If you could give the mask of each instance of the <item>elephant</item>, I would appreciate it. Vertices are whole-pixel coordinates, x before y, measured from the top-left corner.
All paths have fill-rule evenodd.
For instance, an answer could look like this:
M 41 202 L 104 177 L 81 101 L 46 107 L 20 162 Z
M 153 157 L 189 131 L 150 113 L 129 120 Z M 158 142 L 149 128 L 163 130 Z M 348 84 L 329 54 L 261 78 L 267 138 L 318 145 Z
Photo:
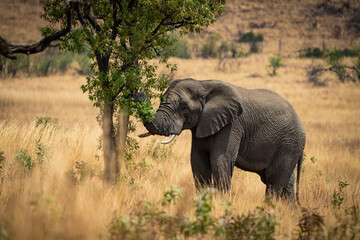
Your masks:
M 206 80 L 200 81 L 190 78 L 173 81 L 165 92 L 164 97 L 152 121 L 143 124 L 149 133 L 139 135 L 139 137 L 154 135 L 173 136 L 170 140 L 162 143 L 167 143 L 184 130 L 189 129 L 192 133 L 191 156 L 191 166 L 197 190 L 209 186 L 224 192 L 230 190 L 234 166 L 243 170 L 257 173 L 266 187 L 265 197 L 285 198 L 294 202 L 294 184 L 295 180 L 294 171 L 297 164 L 297 175 L 296 198 L 298 202 L 300 173 L 306 137 L 304 128 L 297 114 L 291 104 L 275 92 L 264 89 L 247 89 L 217 80 Z

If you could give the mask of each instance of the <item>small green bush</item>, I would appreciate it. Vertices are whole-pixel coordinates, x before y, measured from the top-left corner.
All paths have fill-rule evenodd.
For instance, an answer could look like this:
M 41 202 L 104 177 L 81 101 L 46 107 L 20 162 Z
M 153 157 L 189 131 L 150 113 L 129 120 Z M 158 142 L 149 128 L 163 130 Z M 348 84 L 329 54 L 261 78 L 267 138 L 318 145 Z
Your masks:
M 25 150 L 23 149 L 24 150 L 20 150 L 20 152 L 16 155 L 15 159 L 18 161 L 25 171 L 26 172 L 31 172 L 35 165 L 35 161 L 33 160 L 31 155 Z
M 250 32 L 241 33 L 239 34 L 240 36 L 239 42 L 248 42 L 246 43 L 260 42 L 264 41 L 264 38 L 262 34 L 256 34 L 252 32 L 254 31 L 250 31 Z
M 8 77 L 9 76 L 14 77 L 19 74 L 22 74 L 26 76 L 32 75 L 39 76 L 47 76 L 51 74 L 62 73 L 66 72 L 69 68 L 73 68 L 80 74 L 84 74 L 88 75 L 91 74 L 90 64 L 91 64 L 89 59 L 85 53 L 77 54 L 70 53 L 69 51 L 61 51 L 57 49 L 48 49 L 41 53 L 31 56 L 23 54 L 14 54 L 18 58 L 15 60 L 11 60 L 4 57 L 0 55 L 0 75 L 4 77 Z
M 333 195 L 331 201 L 331 203 L 334 209 L 335 208 L 340 209 L 341 205 L 343 204 L 344 198 L 344 190 L 349 184 L 350 183 L 340 181 L 338 185 L 338 191 L 334 190 Z
M 316 47 L 312 48 L 311 47 L 304 49 L 300 50 L 300 57 L 311 58 L 322 58 L 324 55 L 324 53 L 320 48 Z
M 191 58 L 191 54 L 188 42 L 184 39 L 177 39 L 179 40 L 175 41 L 172 47 L 173 52 L 173 56 L 175 57 L 187 59 Z
M 346 208 L 343 214 L 337 216 L 337 222 L 335 225 L 329 226 L 326 230 L 326 235 L 327 239 L 331 240 L 342 239 L 360 239 L 360 213 L 359 206 L 355 205 L 349 208 Z
M 212 215 L 214 190 L 209 188 L 202 191 L 194 201 L 195 213 L 195 220 L 193 221 L 182 215 L 171 215 L 165 210 L 172 204 L 174 204 L 181 192 L 175 185 L 163 194 L 163 198 L 160 202 L 162 207 L 160 208 L 149 202 L 145 201 L 141 203 L 142 209 L 131 217 L 117 217 L 113 218 L 108 228 L 110 235 L 110 239 L 189 239 L 187 238 L 201 239 L 275 239 L 275 231 L 276 227 L 279 223 L 276 219 L 275 215 L 273 211 L 265 212 L 264 208 L 257 208 L 257 210 L 240 216 L 233 216 L 229 208 L 229 203 L 224 216 L 217 218 Z
M 56 126 L 58 125 L 58 120 L 57 118 L 47 117 L 36 117 L 35 122 L 35 126 L 38 127 L 43 126 L 41 127 Z
M 282 57 L 278 56 L 274 56 L 274 57 L 269 58 L 270 66 L 272 69 L 272 73 L 270 73 L 270 76 L 276 76 L 277 72 L 276 72 L 278 68 L 281 68 L 279 67 L 283 66 L 282 59 Z
M 28 151 L 24 149 L 20 150 L 18 154 L 15 157 L 16 161 L 23 167 L 23 170 L 27 173 L 31 173 L 35 166 L 38 165 L 43 166 L 51 155 L 51 152 L 48 146 L 38 140 L 37 140 L 34 146 L 34 150 L 30 153 L 28 153 Z
M 219 56 L 219 50 L 217 45 L 218 39 L 219 41 L 219 36 L 215 35 L 211 35 L 206 42 L 202 45 L 201 52 L 201 57 L 206 58 L 215 58 Z
M 0 75 L 6 77 L 6 76 L 10 76 L 15 77 L 17 73 L 21 72 L 27 75 L 29 74 L 30 66 L 30 58 L 28 55 L 20 54 L 14 54 L 17 58 L 17 60 L 11 60 L 6 58 L 1 55 L 0 56 Z
M 313 239 L 324 239 L 324 218 L 315 211 L 311 209 L 303 208 L 302 209 L 302 215 L 300 219 L 298 224 L 298 228 L 295 231 L 296 239 L 302 240 Z

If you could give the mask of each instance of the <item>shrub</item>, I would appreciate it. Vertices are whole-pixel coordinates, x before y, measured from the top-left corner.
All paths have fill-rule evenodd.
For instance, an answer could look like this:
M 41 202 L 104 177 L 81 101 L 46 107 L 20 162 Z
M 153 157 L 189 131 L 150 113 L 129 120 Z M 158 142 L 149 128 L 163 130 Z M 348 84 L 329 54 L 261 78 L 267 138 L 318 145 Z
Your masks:
M 184 39 L 177 39 L 179 40 L 175 41 L 172 47 L 173 51 L 173 56 L 175 57 L 187 59 L 191 58 L 191 51 L 190 53 L 188 42 Z
M 220 46 L 218 49 L 218 54 L 220 59 L 227 58 L 232 58 L 245 57 L 251 54 L 249 53 L 251 52 L 246 52 L 241 49 L 237 46 L 235 42 L 222 41 Z
M 219 51 L 217 45 L 217 41 L 219 40 L 219 36 L 215 35 L 211 35 L 208 40 L 204 43 L 201 49 L 201 57 L 206 58 L 213 58 L 218 57 L 219 53 Z
M 17 73 L 21 72 L 27 74 L 29 74 L 30 64 L 30 58 L 28 55 L 20 54 L 15 54 L 16 58 L 17 57 L 16 61 L 8 59 L 0 55 L 0 74 L 3 76 L 10 76 L 15 77 Z
M 30 173 L 38 163 L 39 166 L 43 165 L 51 154 L 49 147 L 37 140 L 35 144 L 35 148 L 32 153 L 28 153 L 28 151 L 24 149 L 20 150 L 20 152 L 14 157 L 17 161 L 23 168 L 23 169 L 26 173 Z
M 320 48 L 316 47 L 313 48 L 309 47 L 310 48 L 300 50 L 300 57 L 313 58 L 311 57 L 318 58 L 322 58 L 324 55 L 324 53 Z
M 260 50 L 258 44 L 259 42 L 263 42 L 264 40 L 264 38 L 262 34 L 254 34 L 251 30 L 250 32 L 240 33 L 239 34 L 239 42 L 242 43 L 249 43 L 250 45 L 250 52 L 252 53 L 256 53 L 260 52 Z
M 253 31 L 249 31 L 251 32 L 239 33 L 240 37 L 239 42 L 246 42 L 250 43 L 257 42 L 261 42 L 265 39 L 264 38 L 262 34 L 254 34 Z
M 337 216 L 337 223 L 333 226 L 328 227 L 327 232 L 326 230 L 327 239 L 360 239 L 360 211 L 358 206 L 356 205 L 355 205 L 351 207 L 346 209 L 345 208 L 344 214 L 341 215 L 343 216 Z
M 229 208 L 229 203 L 224 216 L 217 218 L 212 215 L 212 203 L 214 194 L 214 190 L 209 188 L 201 192 L 194 202 L 195 212 L 195 220 L 193 221 L 184 216 L 180 215 L 175 216 L 168 213 L 164 208 L 174 203 L 181 191 L 175 187 L 171 187 L 168 191 L 165 192 L 161 201 L 160 201 L 162 208 L 158 208 L 152 203 L 145 201 L 141 203 L 142 209 L 132 217 L 117 217 L 113 218 L 108 228 L 110 235 L 110 239 L 181 239 L 185 238 L 204 239 L 275 239 L 275 229 L 278 222 L 273 211 L 266 213 L 264 208 L 257 208 L 257 210 L 240 216 L 233 216 Z
M 1 76 L 10 76 L 14 77 L 18 74 L 32 75 L 41 76 L 47 76 L 51 74 L 62 73 L 67 71 L 71 66 L 80 74 L 84 74 L 88 75 L 91 74 L 90 64 L 91 64 L 89 59 L 84 53 L 80 54 L 74 54 L 67 51 L 61 51 L 57 49 L 48 49 L 43 52 L 33 56 L 23 55 L 25 54 L 15 54 L 18 60 L 11 60 L 4 57 L 0 55 L 0 72 Z
M 316 211 L 310 209 L 304 208 L 302 208 L 302 215 L 300 219 L 298 224 L 298 228 L 295 232 L 295 235 L 297 235 L 297 239 L 301 240 L 314 239 L 324 239 L 324 221 L 323 217 L 319 215 Z
M 256 211 L 250 212 L 246 215 L 244 214 L 240 216 L 233 217 L 231 216 L 227 216 L 223 218 L 224 230 L 224 235 L 225 239 L 233 240 L 238 239 L 245 239 L 243 240 L 252 239 L 267 239 L 265 240 L 275 239 L 275 234 L 276 226 L 280 223 L 276 219 L 274 211 L 266 212 L 264 208 L 258 207 Z
M 95 174 L 93 169 L 91 169 L 87 163 L 83 161 L 78 161 L 80 162 L 75 162 L 75 166 L 70 171 L 66 172 L 66 174 L 73 183 L 77 183 L 81 182 L 85 179 L 91 177 L 93 177 Z
M 47 117 L 36 117 L 35 122 L 35 126 L 37 127 L 41 126 L 44 127 L 53 126 L 57 126 L 58 124 L 58 120 L 57 118 Z
M 331 201 L 331 205 L 332 203 L 333 208 L 340 208 L 344 200 L 344 189 L 349 185 L 346 181 L 344 182 L 340 181 L 338 185 L 338 191 L 334 190 L 333 195 Z
M 25 150 L 23 149 L 24 150 L 20 150 L 20 152 L 16 155 L 15 159 L 18 161 L 25 171 L 26 172 L 31 172 L 35 165 L 35 161 L 33 160 L 31 155 Z
M 269 59 L 270 63 L 270 67 L 272 68 L 272 74 L 271 72 L 270 76 L 275 76 L 277 73 L 277 69 L 281 67 L 282 65 L 283 67 L 282 58 L 279 56 L 274 56 Z

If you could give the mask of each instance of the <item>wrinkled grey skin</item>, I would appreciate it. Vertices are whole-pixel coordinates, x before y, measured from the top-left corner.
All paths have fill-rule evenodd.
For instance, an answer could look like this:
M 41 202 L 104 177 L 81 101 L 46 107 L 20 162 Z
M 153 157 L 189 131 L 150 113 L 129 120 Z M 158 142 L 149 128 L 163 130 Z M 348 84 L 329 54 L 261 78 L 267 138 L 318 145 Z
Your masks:
M 246 171 L 255 172 L 261 177 L 261 181 L 266 185 L 266 196 L 284 197 L 290 200 L 294 200 L 294 170 L 298 162 L 297 181 L 299 183 L 301 165 L 305 141 L 305 132 L 300 120 L 292 106 L 285 100 L 277 94 L 269 90 L 261 89 L 249 90 L 216 80 L 199 81 L 191 79 L 175 80 L 166 91 L 164 100 L 157 111 L 152 122 L 144 124 L 147 129 L 151 134 L 155 134 L 168 136 L 172 134 L 179 135 L 184 129 L 190 129 L 192 133 L 191 164 L 196 187 L 213 186 L 223 191 L 230 190 L 234 166 Z M 297 200 L 298 198 L 298 184 L 297 186 Z

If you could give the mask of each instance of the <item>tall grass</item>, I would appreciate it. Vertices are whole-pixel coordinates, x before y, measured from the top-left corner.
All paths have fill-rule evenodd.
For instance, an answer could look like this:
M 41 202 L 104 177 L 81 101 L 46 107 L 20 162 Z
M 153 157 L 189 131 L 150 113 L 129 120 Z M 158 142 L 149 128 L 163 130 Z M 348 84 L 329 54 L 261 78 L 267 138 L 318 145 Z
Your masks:
M 162 208 L 162 199 L 170 186 L 176 185 L 181 192 L 175 202 L 165 208 L 166 216 L 188 219 L 188 223 L 197 224 L 196 200 L 198 196 L 193 183 L 190 162 L 191 134 L 187 131 L 183 132 L 172 146 L 164 146 L 159 143 L 161 137 L 151 137 L 139 140 L 139 150 L 127 161 L 122 163 L 120 180 L 116 185 L 110 185 L 103 181 L 102 176 L 104 170 L 102 151 L 98 149 L 101 130 L 95 120 L 97 112 L 79 89 L 85 78 L 69 76 L 56 76 L 56 77 L 1 79 L 0 84 L 0 232 L 12 239 L 94 239 L 115 237 L 110 229 L 121 231 L 133 231 L 117 224 L 123 217 L 132 223 L 144 215 L 144 202 L 155 205 L 149 213 L 161 217 L 165 215 L 157 215 Z M 212 238 L 218 223 L 225 215 L 227 203 L 231 202 L 231 216 L 241 221 L 242 217 L 250 219 L 257 207 L 264 207 L 266 216 L 272 211 L 277 222 L 274 236 L 278 239 L 296 238 L 308 234 L 307 220 L 318 215 L 325 221 L 316 231 L 326 237 L 342 231 L 350 232 L 352 225 L 356 231 L 358 225 L 353 220 L 352 207 L 358 210 L 360 195 L 360 163 L 358 157 L 360 153 L 360 131 L 359 124 L 360 114 L 358 85 L 352 83 L 340 84 L 334 79 L 325 87 L 315 87 L 306 80 L 306 66 L 312 60 L 288 58 L 281 74 L 276 78 L 268 76 L 266 66 L 271 55 L 251 55 L 246 60 L 241 58 L 239 68 L 227 74 L 218 70 L 217 60 L 188 60 L 174 59 L 179 66 L 175 78 L 192 77 L 199 79 L 219 79 L 248 88 L 266 88 L 274 90 L 290 101 L 294 106 L 304 124 L 307 135 L 306 155 L 300 185 L 300 201 L 306 212 L 282 202 L 273 201 L 272 206 L 264 203 L 265 187 L 256 174 L 235 169 L 230 193 L 224 195 L 215 194 L 211 200 L 212 206 L 208 217 L 216 222 L 205 235 L 191 235 L 190 238 L 207 237 Z M 28 172 L 20 160 L 30 157 L 33 163 Z M 146 130 L 138 123 L 137 131 L 130 136 L 136 139 L 136 134 Z M 131 225 L 141 228 L 148 229 L 149 225 Z M 158 229 L 160 222 L 153 222 L 154 230 Z M 339 182 L 350 184 L 340 189 Z M 239 226 L 234 223 L 223 229 Z M 255 72 L 261 77 L 251 77 Z M 261 64 L 266 67 L 258 69 Z

